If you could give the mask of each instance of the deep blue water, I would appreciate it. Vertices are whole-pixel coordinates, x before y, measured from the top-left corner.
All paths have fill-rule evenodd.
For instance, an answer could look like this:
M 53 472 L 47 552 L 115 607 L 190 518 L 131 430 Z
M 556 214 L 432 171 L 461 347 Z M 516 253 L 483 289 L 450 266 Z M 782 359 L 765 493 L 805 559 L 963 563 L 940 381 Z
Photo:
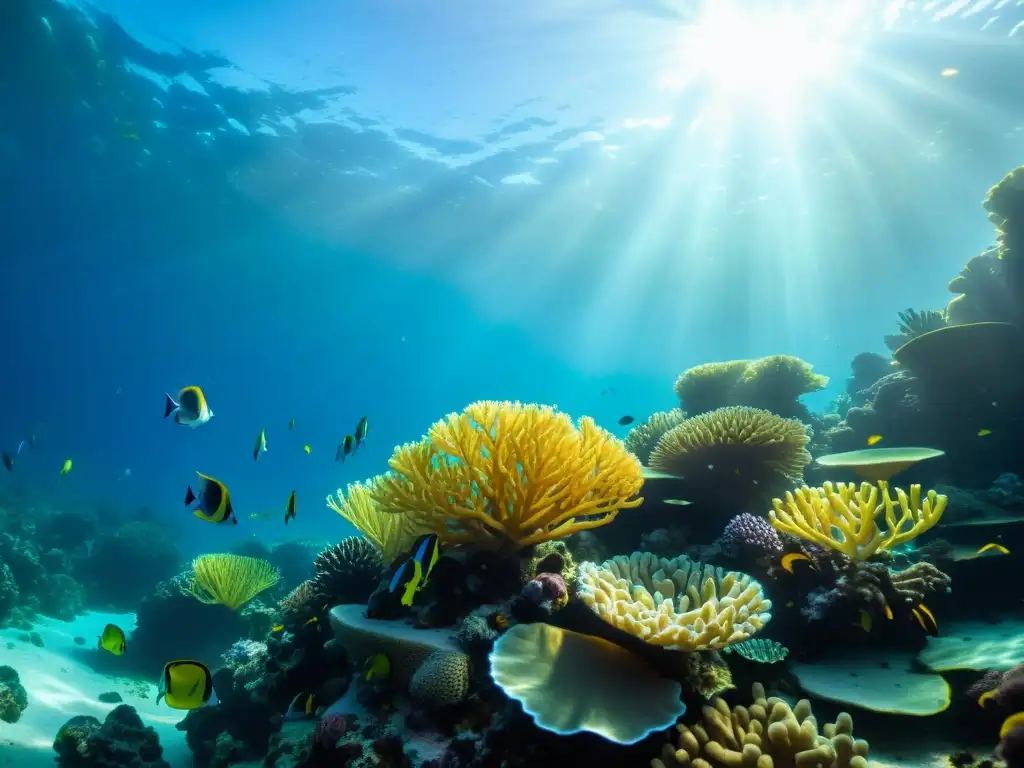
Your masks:
M 133 510 L 150 506 L 192 551 L 220 549 L 243 537 L 343 536 L 347 526 L 323 505 L 327 492 L 384 470 L 393 445 L 418 438 L 434 420 L 479 398 L 546 402 L 625 434 L 617 418 L 673 407 L 672 380 L 697 362 L 784 353 L 801 356 L 833 379 L 831 389 L 810 401 L 819 408 L 841 389 L 855 353 L 879 350 L 902 308 L 942 308 L 949 279 L 993 238 L 979 200 L 1024 154 L 1024 82 L 1015 76 L 1024 58 L 1012 8 L 959 9 L 947 19 L 906 9 L 898 24 L 859 37 L 860 56 L 828 83 L 816 84 L 781 127 L 763 100 L 731 103 L 721 123 L 699 122 L 716 95 L 706 84 L 678 91 L 658 87 L 658 73 L 673 61 L 690 12 L 670 3 L 496 3 L 322 2 L 110 2 L 77 6 L 45 0 L 9 0 L 0 23 L 1 322 L 3 331 L 0 448 L 13 452 L 24 435 L 38 429 L 39 442 L 0 483 L 22 484 L 41 499 Z M 199 527 L 180 502 L 197 469 L 229 483 L 241 524 Z M 217 418 L 196 432 L 162 421 L 163 395 L 188 384 L 203 386 Z M 371 420 L 367 446 L 343 465 L 334 462 L 335 446 L 364 414 Z M 299 518 L 285 530 L 280 520 L 289 491 L 298 490 Z M 253 463 L 251 450 L 260 427 L 267 427 L 269 452 Z M 57 477 L 66 457 L 75 468 Z

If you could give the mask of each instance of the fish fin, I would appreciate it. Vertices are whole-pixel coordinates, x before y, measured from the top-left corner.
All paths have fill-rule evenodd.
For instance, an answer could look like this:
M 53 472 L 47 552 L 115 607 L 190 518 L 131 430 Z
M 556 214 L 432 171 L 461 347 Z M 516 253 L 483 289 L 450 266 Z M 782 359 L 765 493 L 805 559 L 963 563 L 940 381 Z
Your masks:
M 178 404 L 174 400 L 169 394 L 165 393 L 165 409 L 164 418 L 166 418 L 178 408 Z
M 174 422 L 179 425 L 183 424 L 182 420 L 181 419 L 181 414 L 179 410 L 174 411 Z
M 197 498 L 190 486 L 188 486 L 184 502 L 185 506 L 192 504 Z

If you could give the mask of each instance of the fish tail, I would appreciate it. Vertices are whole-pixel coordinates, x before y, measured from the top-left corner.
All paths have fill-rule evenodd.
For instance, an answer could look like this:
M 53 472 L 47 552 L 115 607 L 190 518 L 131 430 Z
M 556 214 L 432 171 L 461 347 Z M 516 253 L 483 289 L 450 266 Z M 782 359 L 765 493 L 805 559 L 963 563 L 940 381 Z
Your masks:
M 187 490 L 185 497 L 184 504 L 187 506 L 193 503 L 197 498 L 189 485 L 188 485 Z
M 178 408 L 178 404 L 174 400 L 169 394 L 165 393 L 165 409 L 164 418 L 166 418 Z

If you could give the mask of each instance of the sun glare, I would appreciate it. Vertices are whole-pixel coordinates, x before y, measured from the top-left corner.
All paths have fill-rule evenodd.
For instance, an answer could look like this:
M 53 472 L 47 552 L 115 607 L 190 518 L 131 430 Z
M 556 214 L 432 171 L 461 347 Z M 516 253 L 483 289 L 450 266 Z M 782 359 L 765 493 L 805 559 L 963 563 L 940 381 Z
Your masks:
M 837 1 L 798 10 L 784 8 L 773 10 L 741 8 L 727 1 L 711 3 L 707 12 L 685 31 L 675 65 L 661 85 L 676 90 L 700 84 L 711 86 L 717 99 L 752 99 L 766 104 L 778 112 L 790 109 L 813 84 L 827 85 L 839 77 L 855 51 L 851 40 L 860 3 Z

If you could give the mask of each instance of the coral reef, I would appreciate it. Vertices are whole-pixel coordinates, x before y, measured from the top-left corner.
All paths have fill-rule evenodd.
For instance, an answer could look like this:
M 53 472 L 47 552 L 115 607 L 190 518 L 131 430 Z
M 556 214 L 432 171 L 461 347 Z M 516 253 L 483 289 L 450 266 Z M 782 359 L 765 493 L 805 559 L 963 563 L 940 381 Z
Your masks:
M 803 487 L 786 493 L 785 502 L 781 499 L 773 499 L 774 510 L 769 513 L 771 524 L 778 530 L 841 553 L 854 560 L 864 560 L 880 550 L 887 550 L 910 541 L 928 530 L 938 522 L 946 506 L 947 498 L 929 490 L 922 501 L 920 485 L 910 485 L 910 495 L 896 487 L 896 500 L 890 495 L 888 483 L 880 481 L 875 485 L 864 482 L 858 487 L 855 483 L 834 485 L 827 482 L 820 488 Z M 886 529 L 879 528 L 875 519 L 884 512 Z
M 280 579 L 280 572 L 265 560 L 232 554 L 205 554 L 192 561 L 192 573 L 186 590 L 202 603 L 223 605 L 235 611 L 262 592 L 274 586 Z
M 323 550 L 315 560 L 315 574 L 310 585 L 316 602 L 331 605 L 366 601 L 378 584 L 386 564 L 378 547 L 365 537 L 348 537 L 338 544 Z
M 677 725 L 678 743 L 665 745 L 660 758 L 651 760 L 651 768 L 667 768 L 692 765 L 696 768 L 731 768 L 737 766 L 819 766 L 823 768 L 867 768 L 868 743 L 862 740 L 853 740 L 853 720 L 847 713 L 841 713 L 834 724 L 826 724 L 820 734 L 809 703 L 805 698 L 792 708 L 780 698 L 766 698 L 763 686 L 756 682 L 752 692 L 753 703 L 748 707 L 738 706 L 731 708 L 719 697 L 703 708 L 702 722 L 691 726 Z
M 718 542 L 722 552 L 732 557 L 741 558 L 745 556 L 751 558 L 780 556 L 783 552 L 784 546 L 782 539 L 767 519 L 746 513 L 741 513 L 729 521 Z
M 788 648 L 773 640 L 757 638 L 753 638 L 724 648 L 723 653 L 734 653 L 749 661 L 766 664 L 772 664 L 784 660 L 789 653 Z
M 812 460 L 806 448 L 809 438 L 808 430 L 800 421 L 780 417 L 768 411 L 741 406 L 723 408 L 688 419 L 664 434 L 651 454 L 650 465 L 654 470 L 685 479 L 685 498 L 695 501 L 714 500 L 744 504 L 764 500 L 771 494 L 802 480 L 804 467 Z
M 627 434 L 624 440 L 625 447 L 634 454 L 645 466 L 649 464 L 650 455 L 657 443 L 666 432 L 682 423 L 687 415 L 677 407 L 665 412 L 657 412 L 648 417 L 646 421 L 632 428 Z
M 909 308 L 899 314 L 899 333 L 885 336 L 884 341 L 887 347 L 894 352 L 908 342 L 926 333 L 942 328 L 946 326 L 945 312 L 931 310 L 919 311 Z M 882 377 L 878 376 L 875 380 Z
M 771 602 L 764 597 L 760 583 L 746 575 L 694 562 L 683 556 L 667 560 L 645 553 L 634 553 L 630 557 L 618 556 L 599 565 L 588 562 L 580 564 L 581 582 L 579 596 L 586 605 L 604 621 L 652 645 L 690 651 L 718 649 L 747 639 L 760 630 L 771 618 Z
M 641 740 L 652 732 L 671 726 L 686 709 L 680 700 L 681 687 L 679 683 L 659 676 L 634 655 L 609 641 L 541 623 L 517 625 L 499 638 L 490 657 L 491 676 L 504 693 L 519 702 L 539 727 L 563 735 L 585 732 L 598 734 L 615 743 L 630 744 Z M 630 696 L 624 696 L 622 686 L 624 680 L 629 680 Z
M 482 400 L 434 424 L 422 441 L 397 447 L 389 463 L 393 472 L 379 478 L 370 488 L 372 500 L 390 513 L 405 516 L 438 534 L 446 543 L 488 542 L 520 548 L 612 523 L 620 510 L 640 506 L 641 463 L 615 438 L 587 417 L 580 419 L 578 430 L 567 415 L 548 407 Z
M 11 666 L 0 666 L 0 721 L 14 723 L 19 720 L 23 711 L 27 708 L 29 703 L 26 691 L 21 684 L 18 673 Z
M 170 764 L 161 758 L 163 751 L 156 733 L 151 727 L 145 726 L 136 711 L 128 704 L 121 704 L 110 711 L 102 725 L 96 718 L 89 716 L 76 716 L 67 721 L 58 731 L 53 746 L 57 754 L 57 765 L 66 768 L 170 768 Z
M 373 497 L 375 487 L 379 482 L 379 477 L 365 483 L 360 482 L 349 484 L 345 490 L 338 489 L 335 496 L 327 496 L 327 505 L 352 525 L 368 540 L 378 548 L 386 564 L 390 564 L 410 549 L 416 538 L 429 530 L 426 526 L 420 524 L 409 516 L 392 514 L 381 507 Z

